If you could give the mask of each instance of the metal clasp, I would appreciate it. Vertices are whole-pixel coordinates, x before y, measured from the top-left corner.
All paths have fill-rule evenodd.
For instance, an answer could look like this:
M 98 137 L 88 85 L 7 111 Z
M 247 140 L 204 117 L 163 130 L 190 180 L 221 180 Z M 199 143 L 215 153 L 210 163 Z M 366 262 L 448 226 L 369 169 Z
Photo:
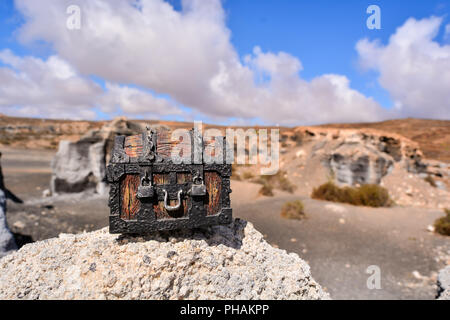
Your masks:
M 168 211 L 176 211 L 180 209 L 181 205 L 181 195 L 183 192 L 183 190 L 181 188 L 177 193 L 177 198 L 178 204 L 174 205 L 176 206 L 171 206 L 167 204 L 168 194 L 166 190 L 164 189 L 163 188 L 164 198 L 164 208 Z

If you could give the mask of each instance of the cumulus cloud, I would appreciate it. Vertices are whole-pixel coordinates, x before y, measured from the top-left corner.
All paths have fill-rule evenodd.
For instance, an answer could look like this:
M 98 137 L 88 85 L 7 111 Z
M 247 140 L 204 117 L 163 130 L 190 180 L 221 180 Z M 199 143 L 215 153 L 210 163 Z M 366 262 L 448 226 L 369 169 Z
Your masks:
M 0 54 L 0 60 L 4 65 L 0 70 L 0 106 L 7 109 L 8 113 L 24 116 L 36 116 L 74 118 L 86 118 L 91 119 L 95 118 L 95 113 L 92 109 L 92 104 L 102 91 L 99 86 L 85 78 L 77 76 L 75 70 L 63 60 L 56 56 L 52 56 L 45 60 L 29 57 L 22 58 L 15 56 L 10 50 L 2 50 Z
M 16 7 L 24 14 L 26 22 L 20 29 L 20 39 L 25 42 L 43 40 L 51 44 L 58 56 L 68 62 L 82 75 L 96 75 L 109 83 L 108 89 L 114 102 L 103 98 L 103 110 L 110 111 L 119 105 L 125 112 L 146 111 L 153 105 L 177 114 L 175 105 L 167 105 L 167 101 L 155 101 L 136 88 L 125 89 L 117 84 L 130 84 L 160 94 L 169 95 L 175 103 L 191 108 L 195 112 L 219 120 L 231 118 L 244 121 L 258 119 L 266 123 L 290 124 L 353 121 L 374 121 L 386 117 L 385 112 L 375 101 L 352 89 L 348 79 L 341 75 L 323 75 L 307 82 L 299 76 L 303 66 L 299 59 L 287 53 L 262 52 L 257 46 L 251 54 L 241 59 L 230 41 L 230 32 L 226 25 L 226 17 L 220 0 L 182 0 L 182 11 L 177 11 L 168 3 L 161 0 L 126 0 L 120 1 L 88 0 L 44 0 L 38 1 L 16 0 Z M 74 4 L 80 5 L 82 18 L 80 30 L 70 30 L 65 27 L 67 18 L 66 8 Z
M 95 106 L 106 112 L 125 112 L 130 115 L 149 115 L 156 116 L 160 115 L 181 114 L 181 111 L 165 99 L 158 98 L 149 93 L 125 86 L 107 84 L 106 91 L 98 84 L 86 77 L 80 76 L 72 66 L 57 56 L 51 56 L 45 60 L 32 57 L 18 57 L 9 50 L 1 50 L 0 55 L 0 61 L 3 65 L 0 69 L 0 105 L 8 114 L 20 116 L 36 116 L 52 118 L 90 119 L 96 119 Z
M 388 90 L 394 101 L 398 116 L 406 116 L 443 119 L 450 119 L 450 45 L 441 45 L 433 39 L 437 36 L 443 19 L 435 16 L 421 20 L 409 19 L 391 36 L 387 45 L 383 45 L 378 41 L 371 41 L 364 39 L 357 43 L 356 48 L 359 54 L 360 62 L 364 68 L 376 70 L 379 74 L 379 82 L 381 86 Z

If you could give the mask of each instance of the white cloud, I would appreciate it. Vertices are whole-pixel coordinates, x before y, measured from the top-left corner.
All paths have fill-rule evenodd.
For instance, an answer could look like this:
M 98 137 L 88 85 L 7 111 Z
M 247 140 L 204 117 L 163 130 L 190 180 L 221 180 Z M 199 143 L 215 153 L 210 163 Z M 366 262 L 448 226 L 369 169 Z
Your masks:
M 82 77 L 76 76 L 72 67 L 56 56 L 51 56 L 45 61 L 32 57 L 21 58 L 16 56 L 9 50 L 2 50 L 0 54 L 0 60 L 5 66 L 0 68 L 0 106 L 10 113 L 25 116 L 35 116 L 75 118 L 94 118 L 95 114 L 92 109 L 92 104 L 102 91 L 100 87 L 91 81 Z
M 178 115 L 182 112 L 171 104 L 168 100 L 155 97 L 151 94 L 128 87 L 108 84 L 106 92 L 97 84 L 88 78 L 80 76 L 70 64 L 56 56 L 52 56 L 45 60 L 29 57 L 18 57 L 9 50 L 2 50 L 0 54 L 0 62 L 4 64 L 0 69 L 0 106 L 5 113 L 21 116 L 37 116 L 53 118 L 94 119 L 96 115 L 94 108 L 98 105 L 106 111 L 113 113 L 117 111 L 123 111 L 130 115 Z
M 441 45 L 433 40 L 436 36 L 442 23 L 442 18 L 432 17 L 426 19 L 418 20 L 410 18 L 391 36 L 387 45 L 383 45 L 378 41 L 360 40 L 356 46 L 361 64 L 365 68 L 379 71 L 379 81 L 382 87 L 388 90 L 392 97 L 399 116 L 408 116 L 428 118 L 450 119 L 450 45 Z
M 74 2 L 81 6 L 81 30 L 70 30 L 66 28 L 66 6 L 74 4 L 73 0 L 44 0 L 38 1 L 16 0 L 16 6 L 25 15 L 26 23 L 21 27 L 20 38 L 25 42 L 43 40 L 49 42 L 60 57 L 68 62 L 83 75 L 96 75 L 110 83 L 110 91 L 127 112 L 148 111 L 146 105 L 153 105 L 152 98 L 144 99 L 137 90 L 126 90 L 114 84 L 133 84 L 159 94 L 168 94 L 176 102 L 191 108 L 196 112 L 218 119 L 234 118 L 244 120 L 259 118 L 266 123 L 294 124 L 345 121 L 376 121 L 386 116 L 383 109 L 373 100 L 350 88 L 348 79 L 340 75 L 322 75 L 309 82 L 298 76 L 303 67 L 300 60 L 287 53 L 262 52 L 257 46 L 253 53 L 241 60 L 230 41 L 230 33 L 225 23 L 225 15 L 220 0 L 182 0 L 182 12 L 175 11 L 171 5 L 161 0 L 126 0 L 117 1 L 95 0 L 81 0 Z M 113 110 L 114 103 L 107 101 L 104 110 Z M 161 101 L 157 101 L 162 108 L 168 107 Z
M 103 112 L 112 113 L 119 109 L 126 114 L 139 114 L 148 116 L 169 115 L 183 115 L 183 112 L 166 99 L 156 97 L 139 89 L 108 83 L 106 86 L 107 90 L 107 94 L 104 95 L 101 101 L 101 108 Z
M 449 40 L 450 40 L 450 24 L 447 24 L 445 27 L 444 39 Z

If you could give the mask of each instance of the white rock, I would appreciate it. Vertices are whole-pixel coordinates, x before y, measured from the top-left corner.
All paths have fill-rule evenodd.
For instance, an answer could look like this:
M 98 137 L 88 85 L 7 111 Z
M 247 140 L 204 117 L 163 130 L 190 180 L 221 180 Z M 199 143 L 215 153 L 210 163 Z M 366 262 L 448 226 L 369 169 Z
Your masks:
M 25 245 L 19 251 L 9 255 L 0 260 L 0 299 L 202 299 L 330 299 L 312 277 L 307 264 L 297 256 L 272 247 L 264 240 L 262 235 L 249 223 L 238 219 L 228 226 L 217 226 L 195 231 L 160 232 L 143 237 L 122 236 L 109 234 L 107 228 L 94 232 L 76 235 L 60 235 L 60 237 Z
M 326 209 L 336 213 L 345 213 L 347 210 L 343 206 L 335 204 L 329 203 L 331 204 L 326 204 L 325 207 Z

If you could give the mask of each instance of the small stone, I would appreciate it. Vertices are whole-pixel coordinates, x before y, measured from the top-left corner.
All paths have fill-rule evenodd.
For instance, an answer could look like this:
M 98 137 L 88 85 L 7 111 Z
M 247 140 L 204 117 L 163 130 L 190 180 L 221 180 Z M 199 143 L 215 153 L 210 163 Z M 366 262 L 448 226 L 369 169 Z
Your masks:
M 169 258 L 169 259 L 178 254 L 174 251 L 169 251 L 167 254 L 167 258 Z
M 149 256 L 148 255 L 144 255 L 143 258 L 143 262 L 146 264 L 150 264 L 151 262 L 151 260 Z
M 96 263 L 91 263 L 89 269 L 91 272 L 95 272 L 96 270 Z

